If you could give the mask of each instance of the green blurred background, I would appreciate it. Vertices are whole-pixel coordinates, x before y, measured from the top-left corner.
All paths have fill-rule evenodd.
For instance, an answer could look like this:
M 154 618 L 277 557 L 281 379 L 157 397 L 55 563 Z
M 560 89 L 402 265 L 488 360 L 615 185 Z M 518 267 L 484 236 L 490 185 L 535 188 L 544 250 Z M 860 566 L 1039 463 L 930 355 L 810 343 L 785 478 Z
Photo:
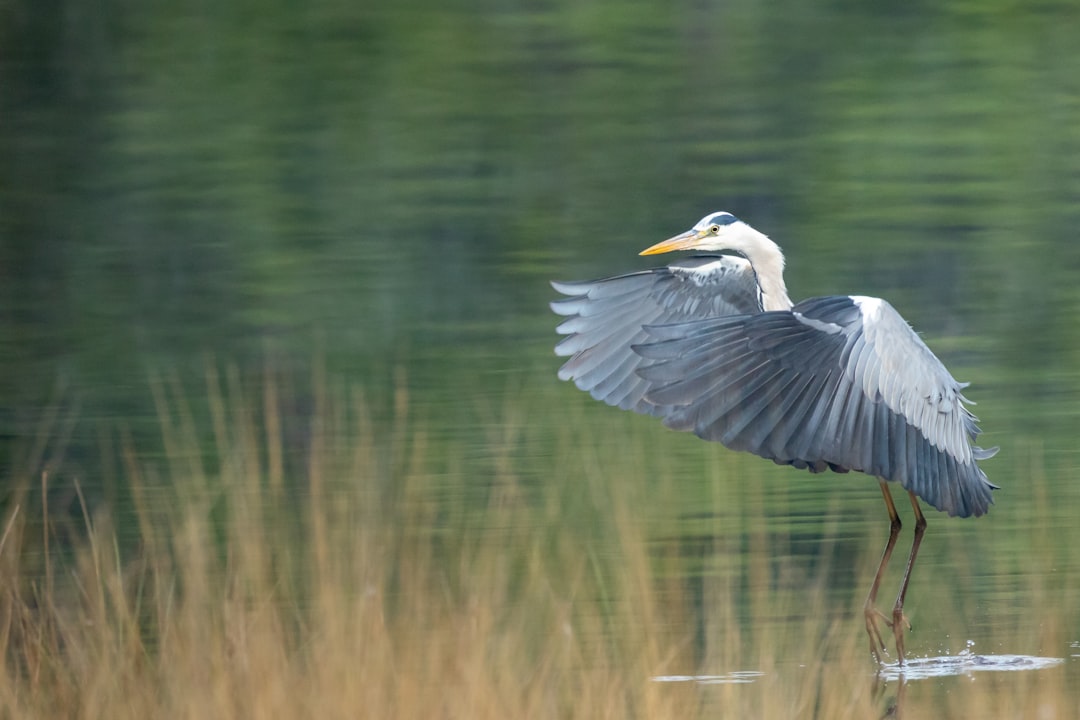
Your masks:
M 0 384 L 9 434 L 61 376 L 82 395 L 88 415 L 123 415 L 138 406 L 147 365 L 188 367 L 205 353 L 227 358 L 258 354 L 266 341 L 301 359 L 320 341 L 332 366 L 360 378 L 392 363 L 408 366 L 410 381 L 453 401 L 459 382 L 473 392 L 493 372 L 552 373 L 548 278 L 576 278 L 641 268 L 635 251 L 717 209 L 728 209 L 777 239 L 788 253 L 791 294 L 861 293 L 885 296 L 955 364 L 978 366 L 976 397 L 1004 394 L 1072 418 L 1076 384 L 1080 194 L 1080 50 L 1074 3 L 934 3 L 360 2 L 100 3 L 6 2 L 2 9 L 0 99 L 0 323 Z M 995 417 L 990 432 L 1006 430 L 1009 418 Z
M 200 414 L 207 368 L 228 365 L 255 384 L 267 368 L 297 378 L 286 409 L 299 428 L 311 407 L 308 377 L 315 365 L 365 391 L 376 428 L 391 421 L 394 387 L 408 392 L 410 415 L 429 432 L 434 450 L 456 449 L 438 480 L 445 492 L 483 504 L 494 462 L 489 446 L 511 417 L 533 429 L 517 468 L 527 485 L 540 487 L 572 465 L 555 457 L 558 433 L 591 426 L 595 442 L 617 450 L 626 445 L 679 483 L 683 499 L 640 509 L 670 536 L 692 544 L 700 511 L 729 512 L 708 504 L 717 466 L 740 462 L 734 455 L 601 405 L 557 379 L 550 279 L 581 279 L 648 267 L 636 251 L 687 227 L 709 211 L 727 209 L 774 238 L 786 250 L 793 298 L 839 293 L 884 296 L 916 327 L 978 401 L 987 445 L 1003 446 L 985 470 L 1002 489 L 989 520 L 944 523 L 932 513 L 930 531 L 966 537 L 971 556 L 990 537 L 1002 538 L 994 552 L 1022 569 L 1031 526 L 1064 527 L 1074 524 L 1080 397 L 1080 15 L 1074 2 L 854 2 L 475 0 L 192 2 L 8 0 L 0 5 L 0 425 L 4 473 L 34 477 L 43 469 L 80 478 L 94 503 L 110 497 L 99 459 L 102 437 L 124 430 L 147 455 L 161 439 L 151 388 L 156 378 L 175 378 Z M 877 483 L 853 476 L 816 478 L 759 462 L 754 475 L 769 483 L 760 513 L 789 520 L 841 511 L 840 524 L 802 529 L 792 547 L 813 561 L 823 534 L 845 539 L 844 521 L 886 530 Z M 1034 464 L 1045 474 L 1052 508 L 1031 498 L 1028 479 Z M 1011 592 L 997 575 L 974 582 L 997 600 Z M 1063 583 L 1075 588 L 1079 561 L 1068 556 Z M 41 427 L 63 438 L 34 453 Z

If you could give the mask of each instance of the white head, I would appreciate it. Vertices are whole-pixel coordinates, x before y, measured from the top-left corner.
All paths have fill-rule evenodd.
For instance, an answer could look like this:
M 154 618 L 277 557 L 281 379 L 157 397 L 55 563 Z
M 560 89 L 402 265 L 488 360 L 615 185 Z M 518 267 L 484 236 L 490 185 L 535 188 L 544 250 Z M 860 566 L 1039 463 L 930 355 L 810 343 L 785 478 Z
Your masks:
M 645 249 L 640 255 L 652 255 L 681 250 L 722 251 L 726 250 L 738 253 L 747 259 L 755 271 L 762 296 L 762 305 L 767 310 L 785 310 L 791 307 L 783 279 L 784 259 L 780 248 L 766 236 L 738 219 L 730 213 L 721 211 L 712 213 L 704 217 L 689 230 Z
M 741 253 L 753 262 L 753 256 L 768 246 L 777 247 L 768 238 L 728 212 L 721 211 L 706 215 L 689 230 L 650 247 L 639 254 L 650 255 L 682 250 L 720 251 L 729 250 Z

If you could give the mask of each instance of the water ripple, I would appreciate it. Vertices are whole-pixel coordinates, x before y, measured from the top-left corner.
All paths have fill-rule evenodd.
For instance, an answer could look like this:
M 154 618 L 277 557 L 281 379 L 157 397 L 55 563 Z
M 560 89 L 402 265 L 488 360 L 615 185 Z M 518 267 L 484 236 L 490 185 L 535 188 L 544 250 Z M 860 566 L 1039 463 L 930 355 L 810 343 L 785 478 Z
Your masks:
M 700 684 L 747 684 L 755 682 L 757 678 L 762 677 L 765 673 L 758 671 L 734 671 L 734 672 L 718 675 L 680 675 L 656 676 L 650 679 L 655 682 L 692 682 Z

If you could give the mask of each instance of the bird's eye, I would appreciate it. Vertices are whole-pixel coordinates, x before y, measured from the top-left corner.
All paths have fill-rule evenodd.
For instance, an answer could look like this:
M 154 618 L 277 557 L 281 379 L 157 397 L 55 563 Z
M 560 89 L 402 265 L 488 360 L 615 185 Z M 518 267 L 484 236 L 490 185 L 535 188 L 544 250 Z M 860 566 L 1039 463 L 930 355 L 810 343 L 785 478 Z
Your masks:
M 714 225 L 710 226 L 709 231 L 713 234 L 715 235 L 719 234 L 720 230 L 720 226 L 714 224 Z

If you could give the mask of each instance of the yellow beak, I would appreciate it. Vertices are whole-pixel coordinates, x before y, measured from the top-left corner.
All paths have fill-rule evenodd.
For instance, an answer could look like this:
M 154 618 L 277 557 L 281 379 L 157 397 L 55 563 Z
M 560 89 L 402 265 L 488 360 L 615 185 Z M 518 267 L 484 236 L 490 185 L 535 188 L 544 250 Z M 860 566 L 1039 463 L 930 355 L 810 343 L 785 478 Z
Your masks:
M 691 230 L 670 238 L 647 248 L 638 254 L 643 256 L 659 254 L 682 250 L 694 249 L 704 234 L 696 230 Z

